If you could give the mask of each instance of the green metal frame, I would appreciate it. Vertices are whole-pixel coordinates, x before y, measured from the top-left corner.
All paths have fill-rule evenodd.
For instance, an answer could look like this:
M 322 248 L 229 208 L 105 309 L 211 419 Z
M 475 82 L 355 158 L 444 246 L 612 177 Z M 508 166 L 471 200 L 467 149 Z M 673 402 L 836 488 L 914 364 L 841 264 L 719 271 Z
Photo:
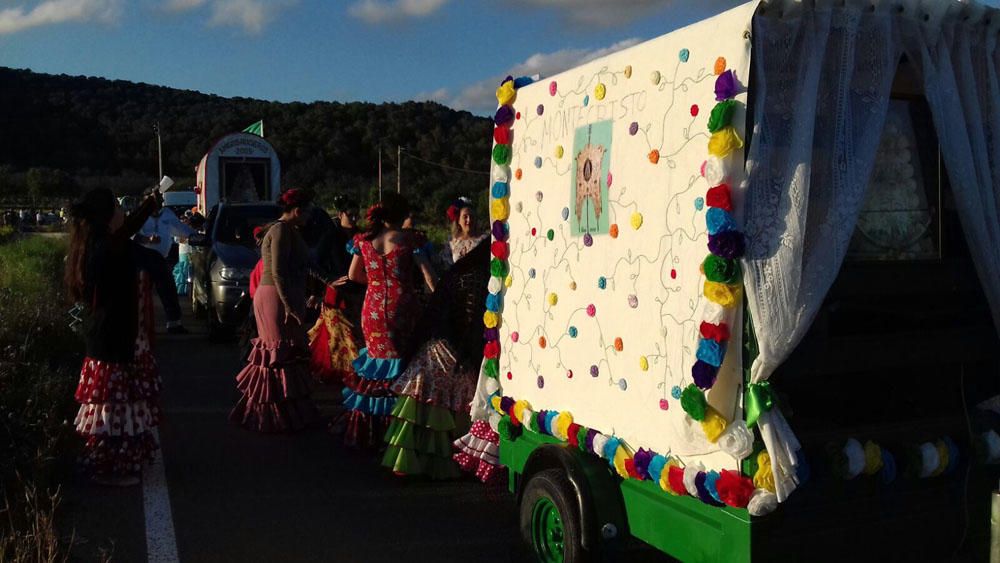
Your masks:
M 751 559 L 751 518 L 745 509 L 708 506 L 694 498 L 672 496 L 661 490 L 658 485 L 649 481 L 630 480 L 621 480 L 619 485 L 628 519 L 629 532 L 635 537 L 678 559 L 689 562 L 709 562 L 748 563 Z M 563 444 L 558 439 L 526 431 L 514 440 L 501 439 L 500 462 L 509 468 L 509 488 L 513 493 L 529 458 L 535 449 L 546 444 Z

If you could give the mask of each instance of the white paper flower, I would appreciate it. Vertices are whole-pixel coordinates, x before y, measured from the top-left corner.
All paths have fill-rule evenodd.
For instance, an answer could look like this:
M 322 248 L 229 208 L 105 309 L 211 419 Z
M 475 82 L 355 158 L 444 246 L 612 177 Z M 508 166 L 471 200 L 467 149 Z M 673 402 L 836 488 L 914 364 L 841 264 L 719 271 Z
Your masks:
M 499 382 L 494 378 L 487 378 L 487 381 L 485 383 L 485 389 L 487 394 L 491 395 L 499 390 Z
M 536 414 L 532 410 L 525 408 L 522 412 L 521 422 L 523 427 L 530 428 L 531 422 Z
M 509 182 L 510 176 L 510 170 L 509 166 L 505 165 L 493 165 L 491 169 L 492 176 L 493 182 Z
M 747 509 L 752 516 L 763 516 L 771 513 L 776 509 L 778 502 L 776 495 L 764 489 L 756 489 L 752 495 L 748 504 Z
M 704 466 L 699 462 L 689 465 L 684 468 L 684 472 L 683 481 L 686 489 L 691 496 L 698 498 L 698 492 L 695 480 L 698 473 L 704 470 Z
M 726 167 L 724 161 L 715 155 L 709 156 L 704 165 L 704 176 L 710 186 L 716 186 L 725 182 L 727 175 Z
M 752 454 L 753 450 L 754 436 L 742 419 L 729 424 L 718 440 L 720 449 L 731 456 L 738 461 L 748 458 Z
M 934 444 L 925 441 L 920 447 L 922 465 L 920 477 L 923 478 L 929 477 L 934 471 L 936 471 L 941 461 L 937 449 Z
M 488 284 L 488 289 L 489 293 L 495 295 L 500 293 L 502 289 L 503 285 L 501 279 L 496 277 L 491 277 L 491 278 Z
M 701 319 L 712 324 L 718 324 L 724 321 L 726 317 L 726 310 L 720 305 L 712 301 L 705 299 L 702 310 Z
M 847 479 L 852 479 L 859 475 L 864 469 L 866 459 L 864 449 L 858 440 L 851 438 L 846 441 L 843 451 L 847 459 L 847 470 L 848 472 Z
M 597 433 L 594 437 L 592 442 L 593 448 L 594 453 L 604 458 L 604 450 L 609 438 L 601 433 Z

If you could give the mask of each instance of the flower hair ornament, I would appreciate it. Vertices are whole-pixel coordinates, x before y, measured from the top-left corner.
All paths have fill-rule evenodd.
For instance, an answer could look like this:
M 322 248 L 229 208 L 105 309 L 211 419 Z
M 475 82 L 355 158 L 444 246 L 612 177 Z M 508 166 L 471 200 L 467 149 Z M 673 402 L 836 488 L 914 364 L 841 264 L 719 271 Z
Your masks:
M 453 202 L 448 208 L 446 212 L 448 218 L 450 222 L 455 223 L 459 220 L 461 210 L 464 208 L 471 207 L 472 203 L 471 199 L 464 197 L 460 197 Z
M 369 207 L 366 213 L 366 221 L 370 224 L 377 223 L 381 223 L 382 207 L 382 203 L 376 203 Z
M 278 201 L 285 206 L 298 206 L 304 204 L 308 198 L 306 194 L 303 190 L 295 188 L 287 190 L 280 195 Z

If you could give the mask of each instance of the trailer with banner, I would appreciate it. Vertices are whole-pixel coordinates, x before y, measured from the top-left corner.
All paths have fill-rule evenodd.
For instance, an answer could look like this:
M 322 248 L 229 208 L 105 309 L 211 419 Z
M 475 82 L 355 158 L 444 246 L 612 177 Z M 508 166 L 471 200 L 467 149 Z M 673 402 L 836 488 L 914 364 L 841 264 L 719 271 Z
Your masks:
M 497 90 L 491 186 L 492 278 L 484 323 L 488 341 L 473 416 L 489 422 L 500 438 L 499 455 L 520 504 L 522 532 L 540 562 L 597 559 L 630 535 L 685 561 L 815 560 L 828 558 L 933 560 L 967 552 L 985 557 L 989 495 L 1000 456 L 1000 385 L 996 322 L 1000 317 L 1000 162 L 993 139 L 1000 138 L 997 43 L 1000 13 L 974 2 L 800 2 L 779 0 L 749 4 L 540 81 L 508 77 Z
M 196 192 L 198 196 L 198 209 L 205 217 L 221 201 L 231 203 L 274 202 L 280 192 L 281 165 L 278 156 L 272 145 L 260 136 L 243 132 L 227 135 L 215 142 L 196 167 Z

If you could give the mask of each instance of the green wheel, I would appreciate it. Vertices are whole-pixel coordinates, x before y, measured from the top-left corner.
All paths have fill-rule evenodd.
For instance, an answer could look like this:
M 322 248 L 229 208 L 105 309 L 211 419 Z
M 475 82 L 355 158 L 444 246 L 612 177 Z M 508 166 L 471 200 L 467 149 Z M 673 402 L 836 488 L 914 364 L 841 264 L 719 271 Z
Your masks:
M 520 526 L 523 539 L 529 544 L 536 560 L 540 563 L 578 563 L 590 559 L 582 547 L 581 525 L 579 515 L 579 510 L 573 489 L 565 475 L 558 469 L 548 469 L 530 476 L 520 501 Z

